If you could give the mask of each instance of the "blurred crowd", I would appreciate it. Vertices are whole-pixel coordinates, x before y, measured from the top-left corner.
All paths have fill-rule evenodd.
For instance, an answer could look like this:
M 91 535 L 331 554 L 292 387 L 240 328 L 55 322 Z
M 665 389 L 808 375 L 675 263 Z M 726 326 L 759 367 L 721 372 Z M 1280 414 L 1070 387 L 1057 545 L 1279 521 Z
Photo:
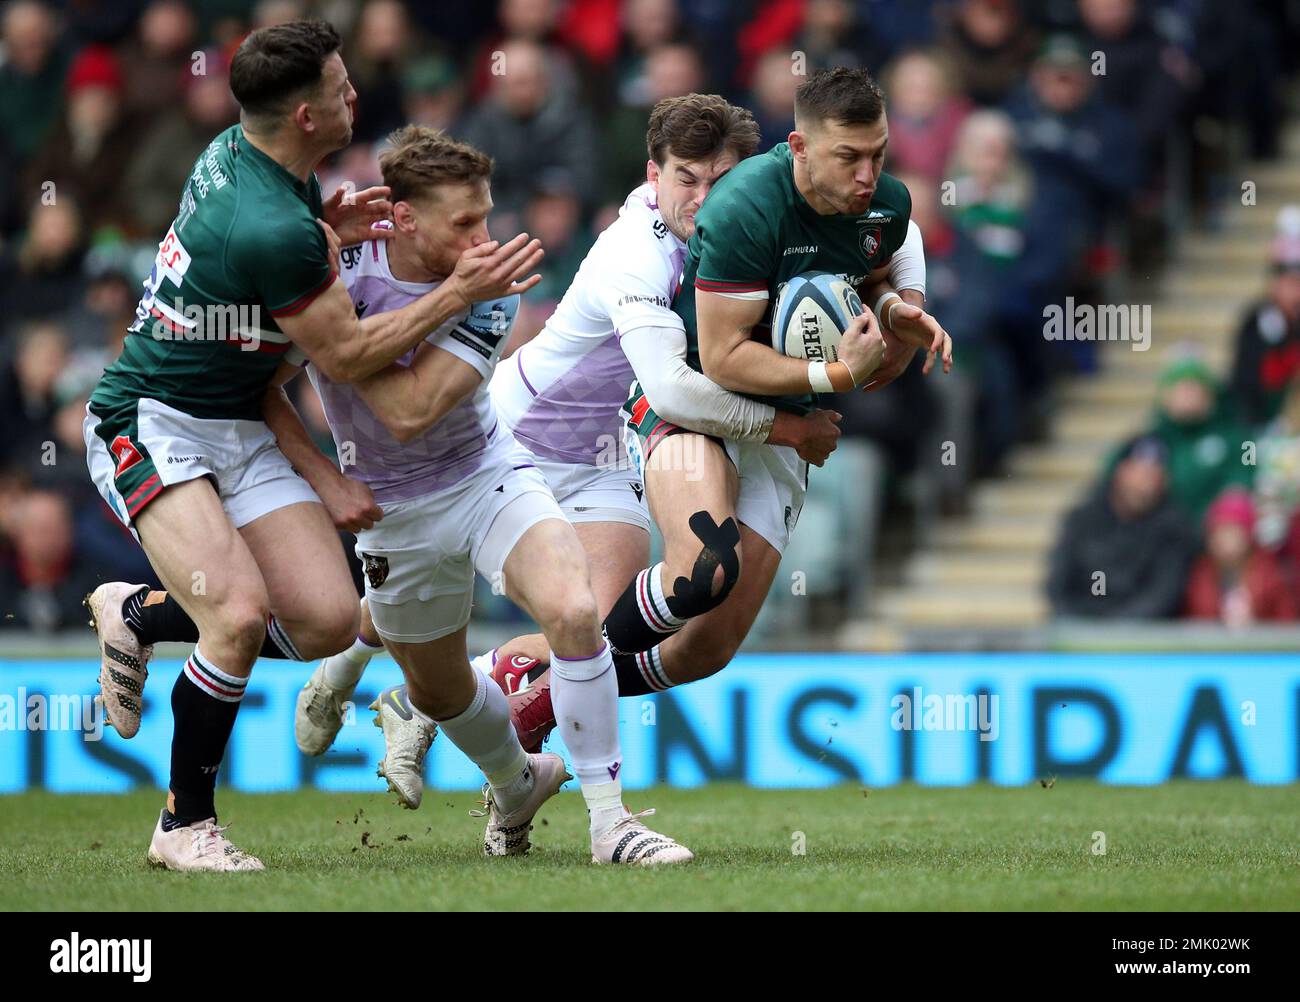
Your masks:
M 1249 307 L 1237 330 L 1230 378 L 1221 380 L 1200 356 L 1190 352 L 1173 360 L 1159 376 L 1155 413 L 1148 429 L 1119 448 L 1092 494 L 1065 519 L 1052 559 L 1047 588 L 1056 613 L 1071 617 L 1151 620 L 1181 617 L 1220 622 L 1231 627 L 1300 620 L 1300 205 L 1282 210 L 1271 250 L 1271 278 L 1266 299 Z
M 249 29 L 309 15 L 329 19 L 345 37 L 344 57 L 359 96 L 354 144 L 319 168 L 324 189 L 378 182 L 377 152 L 389 130 L 411 121 L 445 128 L 494 156 L 495 234 L 529 231 L 546 245 L 544 283 L 526 297 L 518 342 L 537 333 L 595 238 L 645 172 L 645 119 L 657 99 L 693 91 L 719 92 L 754 110 L 767 149 L 791 131 L 793 91 L 806 73 L 831 65 L 865 65 L 885 85 L 892 133 L 886 168 L 906 181 L 926 243 L 930 306 L 961 346 L 953 377 L 922 379 L 918 366 L 884 392 L 838 397 L 846 433 L 882 458 L 884 506 L 925 504 L 960 513 L 974 479 L 993 474 L 1014 444 L 1043 433 L 1053 381 L 1096 365 L 1090 343 L 1045 341 L 1041 308 L 1048 302 L 1095 301 L 1133 269 L 1158 267 L 1170 233 L 1233 194 L 1232 163 L 1277 156 L 1282 88 L 1300 56 L 1296 6 L 1259 0 L 723 0 L 260 0 L 10 0 L 0 12 L 0 414 L 0 624 L 51 630 L 80 620 L 79 597 L 97 577 L 152 581 L 143 556 L 93 491 L 84 469 L 80 422 L 89 389 L 120 344 L 151 262 L 197 154 L 237 113 L 226 80 L 229 58 Z M 1300 396 L 1288 380 L 1300 355 L 1293 288 L 1244 323 L 1240 369 L 1232 380 L 1241 420 L 1275 429 L 1279 443 L 1300 441 Z M 1162 392 L 1162 424 L 1117 462 L 1117 475 L 1158 455 L 1169 476 L 1196 447 L 1190 425 L 1219 420 L 1222 389 L 1179 369 Z M 1272 486 L 1262 460 L 1248 501 L 1253 532 L 1300 550 L 1284 508 L 1298 499 Z M 1246 519 L 1241 495 L 1226 501 L 1198 481 L 1191 518 L 1238 526 Z M 298 404 L 323 447 L 331 448 L 318 403 L 303 384 Z M 934 462 L 943 442 L 957 443 L 957 463 Z M 1296 461 L 1296 446 L 1277 446 L 1278 465 Z

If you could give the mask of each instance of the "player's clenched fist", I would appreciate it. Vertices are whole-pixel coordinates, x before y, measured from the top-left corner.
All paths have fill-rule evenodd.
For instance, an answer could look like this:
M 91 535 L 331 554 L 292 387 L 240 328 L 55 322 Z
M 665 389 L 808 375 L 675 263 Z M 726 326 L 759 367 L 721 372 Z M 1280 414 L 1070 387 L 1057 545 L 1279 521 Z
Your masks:
M 839 360 L 847 363 L 856 385 L 860 385 L 869 378 L 879 365 L 884 355 L 885 345 L 879 326 L 874 315 L 869 309 L 850 320 L 841 338 L 839 345 Z
M 836 449 L 841 433 L 838 424 L 842 417 L 839 412 L 817 409 L 800 418 L 801 426 L 801 438 L 794 447 L 802 460 L 819 467 L 823 466 L 828 457 Z
M 498 241 L 488 241 L 463 252 L 452 275 L 449 279 L 467 307 L 473 303 L 524 293 L 541 281 L 541 276 L 537 273 L 524 278 L 541 260 L 544 254 L 538 239 L 529 240 L 527 233 L 522 233 L 503 245 Z
M 354 533 L 372 528 L 374 524 L 383 518 L 383 511 L 375 501 L 370 487 L 361 481 L 340 474 L 321 483 L 313 485 L 337 529 Z

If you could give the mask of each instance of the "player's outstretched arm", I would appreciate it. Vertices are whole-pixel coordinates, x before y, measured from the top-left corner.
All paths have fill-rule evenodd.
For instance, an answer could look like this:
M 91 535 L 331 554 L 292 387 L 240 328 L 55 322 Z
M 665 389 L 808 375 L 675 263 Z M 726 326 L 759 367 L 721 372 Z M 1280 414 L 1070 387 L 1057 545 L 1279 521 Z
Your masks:
M 371 376 L 354 384 L 361 398 L 394 438 L 404 443 L 416 437 L 437 422 L 480 386 L 483 376 L 474 367 L 447 351 L 430 344 L 423 344 L 409 366 L 390 365 Z
M 544 256 L 538 241 L 521 234 L 505 244 L 492 241 L 464 251 L 453 274 L 436 289 L 399 310 L 381 313 L 359 320 L 342 282 L 337 280 L 298 314 L 276 318 L 282 330 L 330 380 L 337 382 L 357 382 L 387 366 L 423 341 L 431 332 L 474 303 L 520 294 L 540 282 L 540 275 L 528 275 Z
M 283 386 L 298 370 L 288 363 L 283 363 L 263 398 L 263 418 L 276 437 L 278 446 L 290 463 L 320 497 L 336 528 L 353 532 L 370 528 L 382 518 L 382 511 L 376 503 L 368 486 L 343 474 L 312 440 L 295 408 L 288 398 Z
M 695 298 L 700 358 L 704 373 L 724 388 L 738 392 L 773 396 L 805 394 L 825 387 L 814 387 L 810 378 L 810 363 L 783 355 L 766 345 L 750 339 L 754 328 L 761 320 L 766 309 L 766 300 L 739 299 L 696 288 Z M 825 366 L 833 390 L 847 391 L 866 381 L 879 364 L 885 348 L 874 316 L 867 312 L 850 324 L 840 341 L 840 360 Z

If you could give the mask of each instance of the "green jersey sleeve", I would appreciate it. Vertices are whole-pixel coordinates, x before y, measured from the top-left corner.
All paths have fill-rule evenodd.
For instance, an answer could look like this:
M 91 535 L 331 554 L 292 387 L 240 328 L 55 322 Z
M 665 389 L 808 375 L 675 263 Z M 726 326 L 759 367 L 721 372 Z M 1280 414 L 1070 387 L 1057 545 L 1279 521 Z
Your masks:
M 296 217 L 268 225 L 249 236 L 232 241 L 230 258 L 233 266 L 247 277 L 258 298 L 275 318 L 292 316 L 302 311 L 329 286 L 335 277 L 329 261 L 328 244 L 323 231 L 316 221 Z
M 698 213 L 696 233 L 692 237 L 698 262 L 694 280 L 695 288 L 706 292 L 760 296 L 768 294 L 771 278 L 776 273 L 779 260 L 777 235 L 764 213 L 741 192 L 725 192 L 729 197 L 719 198 L 716 190 Z

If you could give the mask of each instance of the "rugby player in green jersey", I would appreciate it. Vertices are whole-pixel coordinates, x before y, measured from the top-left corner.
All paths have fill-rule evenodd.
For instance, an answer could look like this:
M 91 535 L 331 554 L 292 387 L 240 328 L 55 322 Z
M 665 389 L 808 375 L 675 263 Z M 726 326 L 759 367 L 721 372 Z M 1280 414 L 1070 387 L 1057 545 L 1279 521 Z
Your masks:
M 472 303 L 521 293 L 541 279 L 526 276 L 541 258 L 540 248 L 524 234 L 503 245 L 490 241 L 464 253 L 449 279 L 405 308 L 361 319 L 338 277 L 337 246 L 371 237 L 370 224 L 389 210 L 384 188 L 324 201 L 313 169 L 324 157 L 351 142 L 354 98 L 334 28 L 321 22 L 296 22 L 255 31 L 242 43 L 231 64 L 230 85 L 241 108 L 240 123 L 217 135 L 198 160 L 181 196 L 177 218 L 163 240 L 121 355 L 105 372 L 89 401 L 84 429 L 91 475 L 105 500 L 137 536 L 169 594 L 155 603 L 142 586 L 116 582 L 97 589 L 88 602 L 102 645 L 101 689 L 108 718 L 125 738 L 138 729 L 152 636 L 166 636 L 165 609 L 182 610 L 197 627 L 197 644 L 170 693 L 174 723 L 169 794 L 149 845 L 149 861 L 175 870 L 261 870 L 260 861 L 232 845 L 216 822 L 215 781 L 252 666 L 259 653 L 306 660 L 337 653 L 352 643 L 358 624 L 358 601 L 331 519 L 361 529 L 381 515 L 364 487 L 347 482 L 326 460 L 299 476 L 286 460 L 266 422 L 304 434 L 299 421 L 284 421 L 287 402 L 269 383 L 284 354 L 295 344 L 330 380 L 361 380 L 390 364 Z
M 882 171 L 889 129 L 881 93 L 866 71 L 838 68 L 816 74 L 798 87 L 795 102 L 795 132 L 769 153 L 742 161 L 717 183 L 697 215 L 680 290 L 673 306 L 686 327 L 689 363 L 728 390 L 765 400 L 780 409 L 805 414 L 815 406 L 815 393 L 881 387 L 902 372 L 919 346 L 927 350 L 926 371 L 941 357 L 946 372 L 951 366 L 951 342 L 937 322 L 920 308 L 921 292 L 879 294 L 892 256 L 901 248 L 909 230 L 910 197 L 903 184 Z M 637 386 L 627 406 L 630 448 L 641 457 L 650 508 L 665 538 L 664 561 L 638 574 L 604 622 L 616 659 L 633 658 L 652 688 L 666 688 L 711 675 L 729 662 L 759 613 L 803 503 L 809 467 L 793 449 L 762 443 L 724 441 L 682 429 L 662 420 Z M 848 326 L 834 364 L 787 357 L 753 336 L 787 280 L 807 271 L 834 272 L 865 292 L 888 323 L 882 334 L 870 309 Z

